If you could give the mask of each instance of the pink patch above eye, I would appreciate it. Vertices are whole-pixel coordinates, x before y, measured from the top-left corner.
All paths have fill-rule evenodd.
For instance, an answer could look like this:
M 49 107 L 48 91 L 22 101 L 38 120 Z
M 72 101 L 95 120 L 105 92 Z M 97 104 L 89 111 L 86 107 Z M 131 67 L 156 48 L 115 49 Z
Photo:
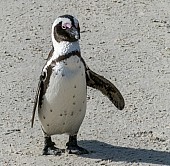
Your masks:
M 71 28 L 71 24 L 70 23 L 66 23 L 62 25 L 63 30 L 64 29 Z

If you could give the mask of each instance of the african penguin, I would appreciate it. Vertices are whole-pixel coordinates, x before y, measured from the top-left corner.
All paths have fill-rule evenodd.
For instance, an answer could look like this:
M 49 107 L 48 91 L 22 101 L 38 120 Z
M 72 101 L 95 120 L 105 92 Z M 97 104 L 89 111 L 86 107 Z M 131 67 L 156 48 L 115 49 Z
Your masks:
M 63 152 L 59 148 L 55 147 L 55 143 L 51 141 L 51 136 L 57 134 L 61 134 L 65 133 L 69 135 L 69 140 L 66 145 L 66 149 L 68 153 L 73 154 L 87 154 L 89 151 L 77 145 L 77 134 L 84 118 L 86 111 L 86 106 L 87 86 L 94 88 L 99 90 L 111 100 L 114 104 L 120 110 L 124 108 L 124 100 L 121 94 L 117 88 L 108 80 L 89 69 L 81 55 L 79 43 L 80 35 L 80 31 L 79 24 L 78 20 L 74 17 L 70 15 L 64 15 L 58 17 L 54 22 L 52 26 L 52 39 L 53 47 L 49 54 L 47 61 L 45 65 L 42 70 L 35 99 L 32 120 L 32 128 L 36 109 L 38 106 L 38 116 L 41 123 L 44 134 L 45 143 L 43 151 L 43 155 L 58 155 Z

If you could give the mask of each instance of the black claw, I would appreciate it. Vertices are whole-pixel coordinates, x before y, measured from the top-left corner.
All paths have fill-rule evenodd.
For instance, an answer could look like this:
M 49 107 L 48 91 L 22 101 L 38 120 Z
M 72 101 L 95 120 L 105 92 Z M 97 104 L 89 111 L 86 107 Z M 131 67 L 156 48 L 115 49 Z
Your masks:
M 67 142 L 66 147 L 67 145 L 66 151 L 70 154 L 74 154 L 79 155 L 84 154 L 88 154 L 89 152 L 85 149 L 77 145 L 77 135 L 73 136 L 69 136 L 69 142 Z

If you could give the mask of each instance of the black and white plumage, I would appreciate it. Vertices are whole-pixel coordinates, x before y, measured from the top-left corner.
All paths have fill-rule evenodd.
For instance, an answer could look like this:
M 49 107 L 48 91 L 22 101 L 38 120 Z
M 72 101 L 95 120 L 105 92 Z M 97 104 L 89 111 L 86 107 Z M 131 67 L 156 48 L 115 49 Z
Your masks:
M 88 153 L 87 150 L 77 145 L 77 134 L 81 124 L 84 118 L 86 110 L 86 106 L 87 86 L 94 88 L 99 90 L 111 100 L 116 107 L 120 110 L 124 108 L 124 100 L 121 94 L 117 88 L 108 80 L 89 69 L 81 56 L 79 42 L 80 34 L 80 30 L 78 20 L 72 16 L 68 15 L 64 15 L 57 18 L 54 22 L 52 28 L 52 37 L 53 47 L 50 53 L 46 63 L 43 68 L 42 72 L 38 86 L 33 112 L 32 121 L 32 128 L 36 109 L 38 106 L 38 115 L 41 122 L 45 137 L 45 146 L 43 150 L 43 154 L 52 154 L 56 155 L 61 153 L 61 150 L 55 147 L 53 142 L 51 140 L 51 136 L 56 134 L 60 134 L 67 133 L 69 136 L 69 141 L 66 145 L 69 153 L 80 154 Z

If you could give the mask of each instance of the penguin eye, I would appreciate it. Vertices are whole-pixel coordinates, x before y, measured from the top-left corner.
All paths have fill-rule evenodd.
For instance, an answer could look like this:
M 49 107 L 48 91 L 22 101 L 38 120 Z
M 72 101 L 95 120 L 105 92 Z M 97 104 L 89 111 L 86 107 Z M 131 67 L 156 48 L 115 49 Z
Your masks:
M 69 29 L 73 26 L 69 23 L 65 23 L 62 25 L 62 29 L 67 29 L 68 28 Z
M 66 29 L 66 25 L 65 27 L 63 24 L 62 29 Z

